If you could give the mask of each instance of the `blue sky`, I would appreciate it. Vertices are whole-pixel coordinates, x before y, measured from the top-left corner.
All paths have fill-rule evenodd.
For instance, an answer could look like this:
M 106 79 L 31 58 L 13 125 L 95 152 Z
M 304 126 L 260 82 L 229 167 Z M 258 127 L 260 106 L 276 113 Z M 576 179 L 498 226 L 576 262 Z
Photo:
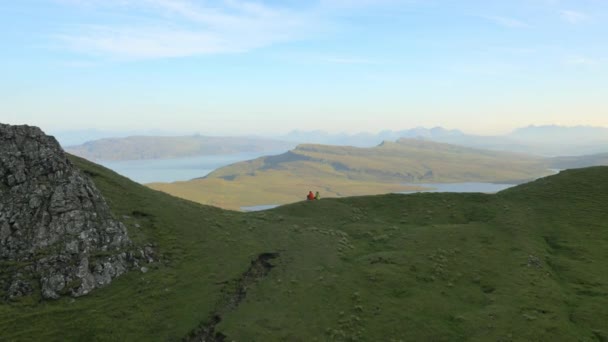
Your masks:
M 512 0 L 508 1 L 394 0 L 241 1 L 237 0 L 23 0 L 0 2 L 0 122 L 31 124 L 53 131 L 89 128 L 120 130 L 160 130 L 189 133 L 224 134 L 260 134 L 281 133 L 296 129 L 321 129 L 333 132 L 374 131 L 422 126 L 442 126 L 480 134 L 503 133 L 528 124 L 548 124 L 608 126 L 608 0 Z

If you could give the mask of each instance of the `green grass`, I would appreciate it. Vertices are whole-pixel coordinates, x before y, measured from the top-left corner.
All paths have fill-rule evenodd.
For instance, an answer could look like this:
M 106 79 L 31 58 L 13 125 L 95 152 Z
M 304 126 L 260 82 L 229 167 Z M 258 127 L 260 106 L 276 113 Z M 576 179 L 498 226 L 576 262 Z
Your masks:
M 170 341 L 182 339 L 208 318 L 229 291 L 229 287 L 261 252 L 280 252 L 269 275 L 250 288 L 242 304 L 225 315 L 216 329 L 235 341 L 417 341 L 500 340 L 504 341 L 565 340 L 602 341 L 608 339 L 608 273 L 608 168 L 602 167 L 568 171 L 496 194 L 448 194 L 380 195 L 295 203 L 264 212 L 240 213 L 203 206 L 148 189 L 93 164 L 74 158 L 77 165 L 89 172 L 118 217 L 130 216 L 124 220 L 133 239 L 139 244 L 152 243 L 163 258 L 145 274 L 133 271 L 87 297 L 37 303 L 29 301 L 0 304 L 0 340 L 45 340 Z
M 270 170 L 254 175 L 244 175 L 233 181 L 216 178 L 197 179 L 189 181 L 170 183 L 155 183 L 147 185 L 154 189 L 163 191 L 172 195 L 200 203 L 233 210 L 240 210 L 241 207 L 268 204 L 284 204 L 298 202 L 305 198 L 309 191 L 320 191 L 322 198 L 368 195 L 416 190 L 421 187 L 404 186 L 397 183 L 353 180 L 339 175 L 316 175 L 302 176 L 290 172 Z

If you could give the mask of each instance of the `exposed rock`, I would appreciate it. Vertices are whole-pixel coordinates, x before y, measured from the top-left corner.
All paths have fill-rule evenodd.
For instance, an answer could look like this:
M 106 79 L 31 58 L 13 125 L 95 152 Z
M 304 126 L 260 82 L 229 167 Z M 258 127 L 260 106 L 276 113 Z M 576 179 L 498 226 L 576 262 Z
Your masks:
M 32 292 L 32 289 L 29 283 L 23 281 L 19 279 L 15 279 L 10 285 L 7 292 L 8 294 L 8 298 L 11 299 L 18 297 L 20 297 L 28 294 Z
M 542 264 L 541 260 L 537 257 L 533 255 L 529 255 L 528 258 L 527 266 L 530 267 L 538 268 L 542 268 Z
M 129 261 L 125 252 L 131 245 L 125 226 L 113 217 L 106 202 L 90 179 L 73 166 L 55 139 L 46 135 L 39 128 L 27 126 L 13 126 L 0 124 L 0 284 L 8 299 L 39 291 L 44 298 L 58 298 L 62 295 L 82 296 L 97 288 L 108 285 L 116 277 L 126 272 L 133 260 Z M 153 251 L 146 251 L 144 260 L 152 260 Z

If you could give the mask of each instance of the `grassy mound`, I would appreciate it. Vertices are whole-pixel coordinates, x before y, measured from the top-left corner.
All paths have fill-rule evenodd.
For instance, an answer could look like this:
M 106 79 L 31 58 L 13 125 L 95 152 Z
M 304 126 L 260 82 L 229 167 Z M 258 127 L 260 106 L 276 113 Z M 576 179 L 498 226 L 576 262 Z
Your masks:
M 34 303 L 27 301 L 0 304 L 0 340 L 137 340 L 156 341 L 179 340 L 206 334 L 209 329 L 238 341 L 294 341 L 547 340 L 608 340 L 608 273 L 608 167 L 600 167 L 567 171 L 493 195 L 475 194 L 426 194 L 369 196 L 296 203 L 265 212 L 240 213 L 203 206 L 148 189 L 99 166 L 74 157 L 74 162 L 92 177 L 117 216 L 123 219 L 136 243 L 152 243 L 162 258 L 145 273 L 133 272 L 119 278 L 112 285 L 83 298 Z M 260 264 L 255 262 L 263 255 L 274 256 Z

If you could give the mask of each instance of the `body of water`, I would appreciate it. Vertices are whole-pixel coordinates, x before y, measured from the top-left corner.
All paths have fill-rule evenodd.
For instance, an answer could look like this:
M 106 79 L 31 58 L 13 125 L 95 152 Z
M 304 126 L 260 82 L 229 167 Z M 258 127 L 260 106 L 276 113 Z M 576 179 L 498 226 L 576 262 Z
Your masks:
M 246 212 L 259 211 L 271 209 L 278 207 L 279 205 L 272 204 L 270 205 L 261 205 L 242 207 L 240 208 L 241 210 Z
M 423 187 L 429 189 L 405 192 L 399 192 L 402 194 L 409 194 L 423 192 L 446 192 L 469 193 L 495 193 L 517 185 L 518 184 L 501 184 L 493 183 L 471 182 L 464 183 L 436 183 L 414 184 L 406 184 L 404 185 Z M 246 212 L 267 210 L 278 207 L 280 205 L 271 204 L 273 205 L 261 205 L 242 207 L 240 209 Z
M 469 193 L 473 192 L 484 193 L 495 193 L 517 185 L 518 184 L 481 183 L 483 182 L 467 182 L 465 183 L 438 183 L 416 184 L 404 184 L 410 186 L 417 186 L 429 188 L 426 190 L 399 192 L 403 194 L 408 194 L 422 192 L 465 192 Z
M 257 158 L 262 156 L 278 154 L 286 151 L 279 151 L 277 152 L 267 152 L 243 153 L 224 155 L 204 156 L 170 159 L 138 160 L 118 161 L 101 161 L 100 164 L 132 180 L 143 184 L 155 182 L 167 182 L 184 181 L 202 177 L 218 168 L 238 162 Z

